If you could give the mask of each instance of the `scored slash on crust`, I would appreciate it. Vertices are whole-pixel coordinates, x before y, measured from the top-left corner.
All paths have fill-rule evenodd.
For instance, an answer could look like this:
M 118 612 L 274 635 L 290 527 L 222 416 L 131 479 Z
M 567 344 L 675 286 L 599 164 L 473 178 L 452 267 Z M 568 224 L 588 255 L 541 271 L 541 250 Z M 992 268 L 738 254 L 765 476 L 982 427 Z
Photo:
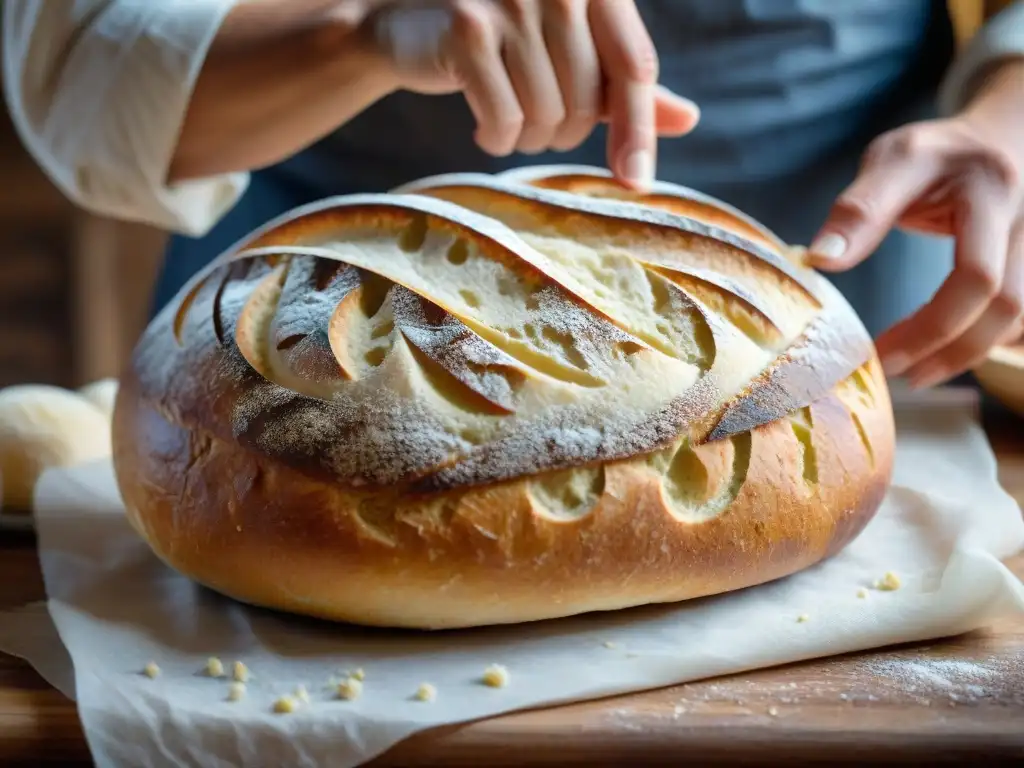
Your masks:
M 161 558 L 192 578 L 237 599 L 329 618 L 377 625 L 434 628 L 523 621 L 712 595 L 785 576 L 831 555 L 857 535 L 880 505 L 892 468 L 893 420 L 884 377 L 868 336 L 845 300 L 821 277 L 788 259 L 790 248 L 742 227 L 727 209 L 678 189 L 659 188 L 657 199 L 630 199 L 584 172 L 543 169 L 521 178 L 458 175 L 417 182 L 415 193 L 335 197 L 282 215 L 235 245 L 191 281 L 148 327 L 123 378 L 114 423 L 115 467 L 128 518 Z
M 351 195 L 308 206 L 270 223 L 217 261 L 183 291 L 172 334 L 185 347 L 195 338 L 198 304 L 209 306 L 216 338 L 262 377 L 260 401 L 278 403 L 254 420 L 238 412 L 232 434 L 281 456 L 316 453 L 311 435 L 293 436 L 303 418 L 337 424 L 331 434 L 355 436 L 363 454 L 386 437 L 366 437 L 395 427 L 344 418 L 357 407 L 350 393 L 359 381 L 393 389 L 398 400 L 434 400 L 452 411 L 404 443 L 411 455 L 386 476 L 364 462 L 320 462 L 342 482 L 381 484 L 403 477 L 428 490 L 506 479 L 521 473 L 612 460 L 660 448 L 683 436 L 695 443 L 739 434 L 810 404 L 871 356 L 871 341 L 851 309 L 824 279 L 785 260 L 773 235 L 762 227 L 758 244 L 749 240 L 752 223 L 711 199 L 668 185 L 658 190 L 661 208 L 621 203 L 607 178 L 573 172 L 499 177 L 463 173 L 420 180 L 391 195 Z M 580 432 L 597 399 L 609 407 L 600 429 Z M 291 420 L 292 446 L 282 432 L 281 420 Z M 690 205 L 703 220 L 680 214 Z

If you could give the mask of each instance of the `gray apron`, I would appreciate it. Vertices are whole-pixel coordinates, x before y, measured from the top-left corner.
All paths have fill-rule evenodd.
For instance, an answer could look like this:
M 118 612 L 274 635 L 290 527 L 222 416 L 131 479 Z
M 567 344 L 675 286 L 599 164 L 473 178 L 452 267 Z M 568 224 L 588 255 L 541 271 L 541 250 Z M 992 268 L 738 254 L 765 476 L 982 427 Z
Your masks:
M 865 145 L 883 130 L 930 116 L 937 86 L 952 56 L 952 32 L 944 1 L 932 0 L 643 0 L 638 4 L 660 54 L 663 84 L 701 104 L 702 124 L 688 137 L 660 142 L 658 177 L 709 192 L 762 220 L 790 242 L 806 244 L 824 220 L 836 195 L 852 180 Z M 329 195 L 387 190 L 412 179 L 445 172 L 493 172 L 524 164 L 559 162 L 605 165 L 605 132 L 601 128 L 575 152 L 496 159 L 483 154 L 472 142 L 473 119 L 461 96 L 430 97 L 399 92 L 379 102 L 326 139 L 277 166 L 254 173 L 246 195 L 204 239 L 173 238 L 155 296 L 156 309 L 172 298 L 190 276 L 245 233 L 289 208 Z M 875 334 L 927 301 L 951 268 L 950 243 L 896 232 L 864 265 L 833 278 Z

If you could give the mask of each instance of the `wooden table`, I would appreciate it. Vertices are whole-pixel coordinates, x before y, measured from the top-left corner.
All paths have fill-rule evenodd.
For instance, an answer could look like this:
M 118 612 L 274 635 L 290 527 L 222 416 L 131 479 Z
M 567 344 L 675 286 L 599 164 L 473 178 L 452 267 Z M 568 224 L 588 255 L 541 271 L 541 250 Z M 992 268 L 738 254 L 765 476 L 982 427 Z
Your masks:
M 518 714 L 422 734 L 397 746 L 376 764 L 504 766 L 701 764 L 730 765 L 775 764 L 885 764 L 932 765 L 974 761 L 1024 764 L 1024 622 L 1014 621 L 952 640 L 800 664 L 615 699 Z M 0 765 L 89 764 L 89 756 L 74 706 L 21 661 L 0 654 Z M 43 598 L 44 592 L 32 540 L 0 538 L 0 609 Z M 1024 502 L 1024 423 L 997 409 L 986 414 L 985 425 L 999 458 L 1001 481 L 1019 502 Z M 1024 576 L 1024 555 L 1008 563 L 1018 575 Z

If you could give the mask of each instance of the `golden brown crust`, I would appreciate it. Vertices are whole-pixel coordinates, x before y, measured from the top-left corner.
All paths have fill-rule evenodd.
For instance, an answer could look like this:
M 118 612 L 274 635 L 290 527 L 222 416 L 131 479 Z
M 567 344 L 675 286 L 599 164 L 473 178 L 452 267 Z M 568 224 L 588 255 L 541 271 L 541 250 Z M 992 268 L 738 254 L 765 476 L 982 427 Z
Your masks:
M 618 181 L 607 170 L 577 166 L 549 166 L 530 166 L 505 172 L 502 177 L 546 189 L 563 191 L 581 195 L 634 202 L 675 213 L 731 231 L 760 245 L 776 251 L 783 251 L 784 243 L 777 235 L 762 224 L 720 200 L 686 187 L 657 180 L 647 192 L 638 192 Z
M 122 381 L 115 417 L 115 467 L 130 519 L 158 554 L 178 570 L 215 589 L 255 604 L 359 623 L 434 628 L 525 621 L 720 593 L 791 574 L 839 550 L 871 520 L 890 478 L 894 437 L 889 395 L 869 338 L 843 298 L 819 276 L 740 236 L 678 214 L 481 177 L 425 181 L 416 195 L 350 196 L 299 209 L 252 234 L 197 277 L 148 328 Z
M 810 446 L 801 441 L 799 420 L 782 419 L 731 439 L 708 443 L 695 449 L 610 463 L 591 470 L 596 503 L 576 518 L 561 519 L 539 500 L 559 497 L 536 490 L 540 477 L 428 496 L 352 493 L 201 430 L 178 425 L 156 404 L 139 397 L 138 384 L 130 375 L 123 383 L 115 423 L 118 474 L 129 518 L 162 559 L 201 583 L 250 604 L 370 625 L 435 628 L 519 622 L 712 595 L 773 580 L 809 567 L 843 548 L 871 519 L 888 487 L 893 457 L 893 424 L 881 368 L 874 360 L 857 374 L 864 388 L 851 378 L 811 407 Z M 699 522 L 705 504 L 724 489 L 731 502 L 719 513 Z
M 776 318 L 799 322 L 805 315 L 799 311 L 811 307 L 817 313 L 809 323 L 801 327 L 799 336 L 788 336 L 775 361 L 726 404 L 719 417 L 690 432 L 694 440 L 716 439 L 749 430 L 809 404 L 869 357 L 873 346 L 859 319 L 837 290 L 820 275 L 789 262 L 780 250 L 741 239 L 735 226 L 723 231 L 706 218 L 694 220 L 640 208 L 632 212 L 581 198 L 574 200 L 545 196 L 543 192 L 525 191 L 496 179 L 472 174 L 455 174 L 417 181 L 409 189 L 457 203 L 502 220 L 523 234 L 547 235 L 553 231 L 569 231 L 583 242 L 597 240 L 627 247 L 631 256 L 649 269 L 672 278 L 713 277 L 717 287 L 732 295 L 731 308 L 755 301 L 771 304 L 772 310 L 754 310 L 776 331 Z M 711 306 L 709 297 L 692 284 L 675 279 L 672 283 L 688 287 L 687 293 Z M 776 334 L 755 332 L 754 337 L 765 346 L 778 341 Z M 726 313 L 737 328 L 746 329 Z

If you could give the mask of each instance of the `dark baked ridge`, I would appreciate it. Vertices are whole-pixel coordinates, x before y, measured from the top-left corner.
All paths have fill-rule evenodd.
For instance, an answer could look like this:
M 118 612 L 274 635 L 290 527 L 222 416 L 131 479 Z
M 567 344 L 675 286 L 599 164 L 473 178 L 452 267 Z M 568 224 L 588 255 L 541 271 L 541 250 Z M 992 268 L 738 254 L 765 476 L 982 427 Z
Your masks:
M 644 454 L 685 436 L 695 443 L 747 431 L 811 404 L 870 357 L 870 341 L 845 301 L 814 274 L 727 232 L 669 213 L 508 184 L 490 177 L 461 177 L 460 186 L 434 186 L 425 192 L 457 200 L 460 206 L 420 196 L 355 196 L 330 200 L 276 221 L 208 269 L 147 329 L 141 352 L 161 359 L 141 365 L 144 389 L 157 394 L 166 384 L 153 372 L 185 362 L 211 381 L 233 380 L 231 437 L 300 468 L 321 470 L 343 484 L 384 485 L 407 481 L 424 490 L 438 490 Z M 408 366 L 457 410 L 473 412 L 456 427 L 438 420 L 435 407 L 347 370 L 339 338 L 359 332 L 358 296 L 376 291 L 374 315 L 385 309 L 384 335 L 409 348 Z M 524 241 L 552 220 L 577 229 L 576 243 L 613 242 L 616 280 L 627 272 L 655 292 L 624 313 L 617 297 L 573 261 L 551 257 L 573 244 L 562 230 L 535 249 Z M 442 284 L 458 278 L 470 258 L 498 276 L 513 282 L 527 334 L 487 322 L 487 307 L 498 295 L 461 299 Z M 552 391 L 529 413 L 515 402 L 515 393 L 548 387 Z M 741 365 L 759 351 L 764 365 Z M 393 344 L 376 360 L 383 368 Z M 483 290 L 469 282 L 458 293 Z M 504 217 L 519 234 L 493 220 Z M 755 298 L 758 284 L 770 299 Z M 328 261 L 339 262 L 328 280 Z M 639 385 L 621 386 L 632 375 Z M 475 206 L 492 218 L 469 212 Z
M 781 238 L 762 223 L 723 201 L 696 190 L 672 182 L 655 181 L 647 192 L 638 192 L 616 180 L 607 169 L 576 165 L 538 165 L 513 169 L 498 175 L 502 179 L 548 189 L 573 193 L 580 195 L 632 202 L 677 213 L 733 232 L 761 246 L 779 252 L 787 251 L 787 246 Z
M 791 574 L 837 551 L 859 532 L 877 510 L 891 475 L 893 420 L 886 384 L 867 335 L 844 300 L 818 275 L 732 232 L 663 210 L 548 190 L 496 178 L 463 176 L 450 183 L 427 180 L 418 194 L 335 197 L 282 216 L 241 241 L 195 278 L 148 327 L 121 382 L 114 424 L 115 469 L 130 521 L 162 559 L 199 582 L 247 602 L 335 619 L 390 626 L 447 627 L 523 621 L 715 594 Z
M 407 186 L 407 190 L 435 196 L 473 209 L 504 222 L 524 236 L 572 229 L 579 219 L 585 218 L 593 231 L 576 230 L 572 236 L 585 241 L 620 245 L 633 258 L 665 275 L 708 304 L 713 293 L 732 292 L 732 303 L 715 307 L 735 321 L 732 311 L 746 306 L 746 311 L 763 319 L 748 326 L 761 331 L 762 341 L 774 342 L 778 357 L 740 394 L 729 399 L 706 434 L 690 431 L 693 440 L 716 439 L 764 424 L 813 402 L 870 357 L 874 347 L 864 326 L 841 294 L 816 272 L 792 263 L 777 250 L 765 248 L 729 231 L 670 212 L 640 207 L 626 207 L 552 190 L 524 189 L 521 184 L 483 175 L 455 174 L 425 179 Z M 789 332 L 765 339 L 765 326 L 776 330 L 786 312 L 808 321 L 796 334 L 791 326 L 782 330 Z M 793 312 L 802 297 L 814 312 Z M 709 275 L 717 265 L 728 281 Z M 765 311 L 754 304 L 766 301 L 776 305 Z M 686 277 L 697 279 L 687 285 Z

